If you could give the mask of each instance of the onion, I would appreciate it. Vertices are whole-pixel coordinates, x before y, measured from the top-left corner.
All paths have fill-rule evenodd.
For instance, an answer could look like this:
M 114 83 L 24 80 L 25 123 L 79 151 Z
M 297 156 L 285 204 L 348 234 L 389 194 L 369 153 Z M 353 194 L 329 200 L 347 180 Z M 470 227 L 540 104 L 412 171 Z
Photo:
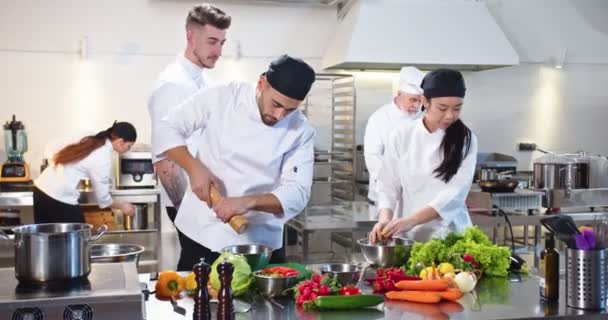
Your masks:
M 456 284 L 460 290 L 461 292 L 466 293 L 471 292 L 475 287 L 477 282 L 477 278 L 473 273 L 469 272 L 460 272 L 460 273 L 456 275 L 454 281 L 455 279 Z

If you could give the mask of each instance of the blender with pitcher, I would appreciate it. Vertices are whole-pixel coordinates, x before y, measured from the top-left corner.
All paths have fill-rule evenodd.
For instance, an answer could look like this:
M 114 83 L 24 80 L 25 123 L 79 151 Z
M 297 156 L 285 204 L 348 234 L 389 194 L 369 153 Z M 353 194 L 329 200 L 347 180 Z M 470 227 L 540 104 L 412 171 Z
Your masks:
M 27 141 L 27 136 L 25 132 L 25 127 L 21 121 L 17 121 L 15 115 L 12 116 L 12 121 L 4 123 L 4 137 L 5 151 L 7 155 L 7 161 L 1 165 L 0 183 L 4 186 L 19 184 L 27 184 L 31 183 L 29 169 L 29 167 L 24 158 L 24 154 L 27 150 L 28 146 Z

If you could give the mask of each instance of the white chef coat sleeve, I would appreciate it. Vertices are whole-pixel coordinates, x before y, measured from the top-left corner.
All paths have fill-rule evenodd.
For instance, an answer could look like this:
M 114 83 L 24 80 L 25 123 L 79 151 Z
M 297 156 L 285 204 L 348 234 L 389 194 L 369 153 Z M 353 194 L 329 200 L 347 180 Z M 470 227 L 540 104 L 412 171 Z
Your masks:
M 382 163 L 382 157 L 385 148 L 381 139 L 380 126 L 379 128 L 377 114 L 373 114 L 369 119 L 367 124 L 364 136 L 364 154 L 366 166 L 369 173 L 370 181 L 377 179 Z
M 301 212 L 306 206 L 309 200 L 311 191 L 313 173 L 314 151 L 314 140 L 315 132 L 311 127 L 302 136 L 301 142 L 284 155 L 281 170 L 280 184 L 275 190 L 271 192 L 279 201 L 283 209 L 284 220 L 289 220 Z
M 466 213 L 460 209 L 464 206 L 466 198 L 470 190 L 474 175 L 477 157 L 478 146 L 476 136 L 472 133 L 470 150 L 468 154 L 464 159 L 458 171 L 446 185 L 444 189 L 438 193 L 435 197 L 429 204 L 432 208 L 436 210 L 445 223 L 451 222 L 459 214 Z
M 110 194 L 110 190 L 112 185 L 111 174 L 112 150 L 110 147 L 109 151 L 105 146 L 96 150 L 87 158 L 86 157 L 88 173 L 91 180 L 92 187 L 97 201 L 97 205 L 101 208 L 109 207 L 114 202 Z
M 222 105 L 222 99 L 226 100 L 234 96 L 231 85 L 219 85 L 203 89 L 188 98 L 183 102 L 169 110 L 166 116 L 162 118 L 153 134 L 156 134 L 151 138 L 155 142 L 152 147 L 155 154 L 159 155 L 173 148 L 186 145 L 186 139 L 199 129 L 206 127 L 207 122 L 218 105 Z
M 165 83 L 156 90 L 150 97 L 148 101 L 148 107 L 151 123 L 151 130 L 152 144 L 154 147 L 157 143 L 156 139 L 162 133 L 158 132 L 161 125 L 161 121 L 169 112 L 169 110 L 183 102 L 192 94 L 191 90 L 183 86 L 172 83 Z M 156 162 L 165 158 L 166 157 L 155 154 L 153 156 L 153 162 Z
M 377 191 L 378 193 L 378 209 L 389 209 L 394 210 L 398 201 L 401 199 L 402 193 L 402 186 L 399 178 L 400 174 L 399 169 L 399 158 L 404 146 L 401 134 L 402 130 L 395 130 L 391 134 L 383 156 L 382 165 L 379 171 Z

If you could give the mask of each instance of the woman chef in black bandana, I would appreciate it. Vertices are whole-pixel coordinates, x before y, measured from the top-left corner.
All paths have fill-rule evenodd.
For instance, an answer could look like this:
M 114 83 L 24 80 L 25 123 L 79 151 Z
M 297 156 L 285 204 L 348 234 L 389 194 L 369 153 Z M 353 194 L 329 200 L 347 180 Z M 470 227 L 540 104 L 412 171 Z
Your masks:
M 432 238 L 443 237 L 450 231 L 461 232 L 472 223 L 465 202 L 472 183 L 476 163 L 477 147 L 477 138 L 460 119 L 466 89 L 463 77 L 457 70 L 439 69 L 426 74 L 421 85 L 424 92 L 422 100 L 425 111 L 423 117 L 407 124 L 393 132 L 389 141 L 378 180 L 378 202 L 379 212 L 378 221 L 369 236 L 372 242 L 399 234 L 406 234 L 408 238 L 418 241 L 426 241 Z M 403 206 L 402 212 L 392 212 L 398 200 L 402 200 Z

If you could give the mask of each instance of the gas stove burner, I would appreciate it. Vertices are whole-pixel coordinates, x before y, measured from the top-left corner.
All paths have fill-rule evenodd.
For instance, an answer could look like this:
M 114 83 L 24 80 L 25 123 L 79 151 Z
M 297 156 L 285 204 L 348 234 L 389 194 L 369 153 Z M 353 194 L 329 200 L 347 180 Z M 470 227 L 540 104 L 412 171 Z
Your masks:
M 20 308 L 14 313 L 11 320 L 45 320 L 45 317 L 43 312 L 38 308 Z
M 77 279 L 62 281 L 38 282 L 20 282 L 15 289 L 16 293 L 21 294 L 34 294 L 41 293 L 39 294 L 60 293 L 68 293 L 86 291 L 91 291 L 91 284 L 87 277 Z
M 93 309 L 89 305 L 85 304 L 79 304 L 77 305 L 69 305 L 64 311 L 63 316 L 63 320 L 93 320 Z

